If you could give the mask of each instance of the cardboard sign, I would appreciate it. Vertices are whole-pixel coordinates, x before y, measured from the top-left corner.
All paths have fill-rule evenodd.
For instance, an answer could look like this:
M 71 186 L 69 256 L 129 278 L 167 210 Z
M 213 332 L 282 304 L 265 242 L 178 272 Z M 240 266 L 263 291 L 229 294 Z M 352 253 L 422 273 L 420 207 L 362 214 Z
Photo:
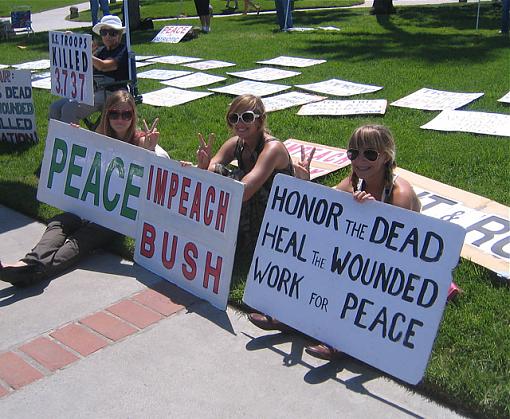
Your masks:
M 34 88 L 38 88 L 47 90 L 51 90 L 51 73 L 49 72 L 44 72 L 42 73 L 32 73 L 31 75 L 31 79 L 32 87 Z
M 147 59 L 147 61 L 152 62 L 154 62 L 166 64 L 183 64 L 201 60 L 203 59 L 195 57 L 179 56 L 174 55 L 170 56 L 164 56 Z
M 284 56 L 280 56 L 269 60 L 257 61 L 258 64 L 272 65 L 293 67 L 297 67 L 302 68 L 311 66 L 321 64 L 326 62 L 326 60 L 320 59 L 314 59 L 295 57 Z
M 508 92 L 508 93 L 504 95 L 504 96 L 497 100 L 500 102 L 505 103 L 510 103 L 510 92 Z
M 250 94 L 261 97 L 280 92 L 292 88 L 289 86 L 271 83 L 258 82 L 256 81 L 247 80 L 218 88 L 209 88 L 208 90 L 215 92 L 229 94 L 237 96 L 244 94 Z
M 51 93 L 65 98 L 92 106 L 94 105 L 93 67 L 92 60 L 92 35 L 58 32 L 49 32 L 49 47 L 51 67 Z
M 217 308 L 225 310 L 229 292 L 243 192 L 243 185 L 239 182 L 197 168 L 183 167 L 177 162 L 165 160 L 150 165 L 146 182 L 141 194 L 142 202 L 138 223 L 135 253 L 135 261 L 141 265 L 180 287 L 209 302 Z
M 300 85 L 296 85 L 296 87 L 306 90 L 325 94 L 329 94 L 337 96 L 348 96 L 367 93 L 371 93 L 382 89 L 382 87 L 357 83 L 336 79 L 331 79 L 316 83 Z
M 153 70 L 148 70 L 137 74 L 137 78 L 142 78 L 160 80 L 167 80 L 191 74 L 191 71 L 177 70 L 155 69 L 151 69 Z
M 252 70 L 243 71 L 237 72 L 227 72 L 227 74 L 237 77 L 242 78 L 258 81 L 270 81 L 282 79 L 292 77 L 301 74 L 300 72 L 291 71 L 266 67 L 265 67 Z
M 31 75 L 29 70 L 14 70 L 2 69 L 0 72 L 0 141 L 14 143 L 38 143 L 38 138 L 36 129 L 35 112 L 32 96 Z
M 206 73 L 198 72 L 192 74 L 177 78 L 167 81 L 163 81 L 162 84 L 179 88 L 183 89 L 192 88 L 198 87 L 215 83 L 225 80 L 227 78 L 208 74 Z
M 346 115 L 356 115 L 375 114 L 384 115 L 385 111 L 386 111 L 387 101 L 383 99 L 377 99 L 373 100 L 326 100 L 316 103 L 304 104 L 296 114 L 309 116 L 316 115 L 343 116 Z
M 50 60 L 48 59 L 40 59 L 42 60 L 38 60 L 14 65 L 11 66 L 13 67 L 20 70 L 22 69 L 27 70 L 45 70 L 50 68 Z
M 266 112 L 271 112 L 305 104 L 314 102 L 322 101 L 328 97 L 315 95 L 299 92 L 289 92 L 278 95 L 269 97 L 262 99 Z
M 423 88 L 405 97 L 391 103 L 392 106 L 402 107 L 433 111 L 437 110 L 456 109 L 464 106 L 484 95 L 481 93 L 468 93 L 444 91 L 426 88 Z
M 235 66 L 236 64 L 234 63 L 217 60 L 204 60 L 206 61 L 195 62 L 183 64 L 183 66 L 189 67 L 192 68 L 199 70 L 206 70 L 226 67 Z
M 164 26 L 160 31 L 152 41 L 152 42 L 171 43 L 178 43 L 192 28 L 192 26 L 176 25 Z
M 245 303 L 321 341 L 411 384 L 417 384 L 423 377 L 442 316 L 454 268 L 457 264 L 465 232 L 461 227 L 376 201 L 357 203 L 350 194 L 278 174 L 273 184 L 247 281 L 244 297 Z
M 159 106 L 172 107 L 211 95 L 213 93 L 207 92 L 199 92 L 189 91 L 172 87 L 168 87 L 166 88 L 143 94 L 143 103 L 155 106 Z

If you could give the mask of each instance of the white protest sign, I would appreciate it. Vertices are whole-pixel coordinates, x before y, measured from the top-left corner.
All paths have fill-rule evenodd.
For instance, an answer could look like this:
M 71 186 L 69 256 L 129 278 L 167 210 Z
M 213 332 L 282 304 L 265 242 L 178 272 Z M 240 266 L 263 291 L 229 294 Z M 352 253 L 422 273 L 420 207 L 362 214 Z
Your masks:
M 31 78 L 32 88 L 38 88 L 47 90 L 51 90 L 51 73 L 49 72 L 45 72 L 41 73 L 33 73 L 31 74 Z
M 423 377 L 442 316 L 453 270 L 457 265 L 465 231 L 461 227 L 393 206 L 374 201 L 362 203 L 355 202 L 351 194 L 279 174 L 275 179 L 262 224 L 244 295 L 245 303 L 321 341 L 411 384 L 417 384 Z
M 147 66 L 153 65 L 156 63 L 141 61 L 136 61 L 135 63 L 135 67 L 137 68 L 141 68 Z
M 166 80 L 186 75 L 191 74 L 191 71 L 176 70 L 152 69 L 153 70 L 148 70 L 137 74 L 137 78 L 142 78 L 160 80 Z
M 172 87 L 168 87 L 160 90 L 142 94 L 143 103 L 155 106 L 159 106 L 170 107 L 175 106 L 208 96 L 212 94 L 208 92 L 196 92 L 179 89 Z
M 307 104 L 301 107 L 297 114 L 300 115 L 328 115 L 332 116 L 353 115 L 376 114 L 384 114 L 386 110 L 387 101 L 383 99 L 377 99 L 375 100 L 325 100 L 320 102 Z
M 158 55 L 136 55 L 135 57 L 135 61 L 144 61 L 150 59 L 152 59 L 158 57 Z
M 148 59 L 147 61 L 160 63 L 167 64 L 179 64 L 190 63 L 190 62 L 202 60 L 201 58 L 182 56 L 177 56 L 173 55 L 171 56 L 164 56 Z
M 484 95 L 481 93 L 465 93 L 444 91 L 426 88 L 423 88 L 409 95 L 391 103 L 392 106 L 402 107 L 432 111 L 437 110 L 457 109 L 466 105 Z
M 164 26 L 160 31 L 152 41 L 152 42 L 171 43 L 178 43 L 192 28 L 192 26 L 176 25 Z
M 31 75 L 29 70 L 12 70 L 2 69 L 0 72 L 0 141 L 14 143 L 38 143 L 38 138 L 36 128 L 35 115 L 35 111 L 33 103 L 31 81 Z
M 325 61 L 327 60 L 317 59 L 302 58 L 296 57 L 284 56 L 280 56 L 269 60 L 257 61 L 258 64 L 272 65 L 294 67 L 298 67 L 303 68 L 327 62 Z
M 347 166 L 351 163 L 347 157 L 346 150 L 344 149 L 292 139 L 288 139 L 284 143 L 294 163 L 301 161 L 301 147 L 303 147 L 306 156 L 308 156 L 313 148 L 316 149 L 310 165 L 310 179 L 312 180 Z
M 226 67 L 235 66 L 236 64 L 229 62 L 222 61 L 218 60 L 205 60 L 207 61 L 202 61 L 183 64 L 183 66 L 189 67 L 192 68 L 199 70 L 206 70 Z
M 13 65 L 11 66 L 17 69 L 34 70 L 42 70 L 49 69 L 50 67 L 50 60 L 48 59 L 40 59 L 42 60 L 38 60 L 19 64 Z
M 510 103 L 510 92 L 508 92 L 508 93 L 504 95 L 504 96 L 497 100 L 500 102 L 505 103 Z
M 371 93 L 382 89 L 382 87 L 357 83 L 336 79 L 331 79 L 324 81 L 310 84 L 298 85 L 295 86 L 302 89 L 325 94 L 329 94 L 337 96 L 348 96 L 367 93 Z
M 87 34 L 81 34 L 58 32 L 49 32 L 49 46 L 51 65 L 52 86 L 51 93 L 81 103 L 93 106 L 94 102 L 93 67 L 92 60 L 92 36 Z
M 50 120 L 37 195 L 38 200 L 70 212 L 128 236 L 135 237 L 136 229 L 136 219 L 139 208 L 139 199 L 146 168 L 149 164 L 160 159 L 152 152 L 136 146 L 54 120 Z
M 469 111 L 449 110 L 445 110 L 432 120 L 420 128 L 443 131 L 450 131 L 467 132 L 481 134 L 500 136 L 510 136 L 510 115 L 493 113 Z
M 186 76 L 177 78 L 167 81 L 163 81 L 162 84 L 179 88 L 187 89 L 188 88 L 193 88 L 211 84 L 219 82 L 227 79 L 224 77 L 212 75 L 200 72 L 198 72 Z
M 237 77 L 242 78 L 258 81 L 272 81 L 295 76 L 301 74 L 300 72 L 278 69 L 267 67 L 251 70 L 235 72 L 227 72 L 227 74 Z
M 197 168 L 183 167 L 177 162 L 166 159 L 150 166 L 147 181 L 141 195 L 142 204 L 139 216 L 134 261 L 180 287 L 209 302 L 216 307 L 223 310 L 226 308 L 234 259 L 238 225 L 243 193 L 243 185 L 236 181 Z
M 226 86 L 218 88 L 209 88 L 208 90 L 215 92 L 229 94 L 237 96 L 244 94 L 250 94 L 261 97 L 280 92 L 291 88 L 291 86 L 253 81 L 249 80 L 246 80 L 241 82 L 236 83 Z
M 269 97 L 262 99 L 266 112 L 269 112 L 286 109 L 291 107 L 296 106 L 302 105 L 308 103 L 322 101 L 328 97 L 315 95 L 299 92 L 289 92 L 278 95 Z

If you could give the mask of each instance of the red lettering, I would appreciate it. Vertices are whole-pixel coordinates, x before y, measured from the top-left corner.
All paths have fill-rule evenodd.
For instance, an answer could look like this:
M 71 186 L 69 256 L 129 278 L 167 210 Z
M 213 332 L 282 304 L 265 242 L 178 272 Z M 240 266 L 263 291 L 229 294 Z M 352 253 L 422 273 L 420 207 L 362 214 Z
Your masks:
M 175 261 L 175 257 L 177 245 L 177 236 L 174 235 L 172 241 L 172 245 L 171 250 L 170 259 L 167 258 L 168 252 L 167 248 L 168 246 L 168 238 L 169 234 L 165 230 L 163 240 L 163 248 L 161 258 L 162 256 L 162 263 L 166 269 L 172 269 L 174 265 Z
M 185 278 L 191 281 L 196 277 L 196 273 L 197 271 L 195 259 L 198 257 L 198 250 L 195 244 L 188 242 L 184 248 L 184 257 L 186 264 L 182 263 L 182 272 Z
M 152 186 L 153 171 L 154 167 L 152 164 L 150 167 L 149 173 L 149 177 L 148 182 L 146 199 L 150 201 L 150 197 Z
M 229 200 L 229 193 L 225 193 L 224 191 L 221 191 L 220 194 L 216 220 L 215 229 L 224 232 L 225 227 L 228 208 Z
M 140 245 L 140 251 L 141 255 L 147 258 L 152 258 L 154 251 L 154 243 L 156 234 L 154 226 L 144 222 L 142 233 L 142 239 Z
M 204 212 L 204 222 L 206 226 L 208 226 L 212 223 L 213 215 L 213 211 L 208 209 L 210 204 L 215 202 L 215 191 L 214 187 L 210 186 L 207 191 L 205 199 Z
M 178 175 L 174 173 L 172 173 L 170 182 L 169 195 L 167 207 L 170 209 L 171 208 L 171 204 L 172 198 L 176 196 L 178 189 L 179 182 L 178 179 Z
M 164 198 L 166 190 L 167 179 L 168 175 L 168 171 L 158 168 L 157 171 L 155 187 L 154 196 L 154 202 L 160 205 L 164 205 Z
M 191 183 L 191 179 L 186 177 L 184 177 L 182 181 L 182 186 L 179 203 L 179 208 L 178 212 L 182 215 L 186 215 L 187 207 L 184 206 L 184 203 L 187 202 L 188 198 L 189 198 L 189 194 L 187 190 L 189 187 Z
M 197 182 L 192 205 L 190 212 L 190 217 L 192 220 L 194 217 L 197 222 L 200 222 L 200 215 L 201 193 L 201 183 Z
M 216 266 L 213 268 L 211 264 L 212 253 L 208 251 L 206 257 L 206 263 L 205 270 L 204 274 L 203 287 L 207 289 L 209 284 L 209 276 L 212 276 L 214 279 L 213 292 L 218 295 L 221 272 L 222 264 L 222 257 L 218 256 L 216 262 Z

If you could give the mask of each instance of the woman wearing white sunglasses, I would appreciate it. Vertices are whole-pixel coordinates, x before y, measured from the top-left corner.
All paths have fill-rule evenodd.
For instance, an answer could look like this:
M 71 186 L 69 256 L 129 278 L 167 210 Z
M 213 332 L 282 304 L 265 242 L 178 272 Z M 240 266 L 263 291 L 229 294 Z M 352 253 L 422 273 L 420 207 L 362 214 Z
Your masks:
M 249 93 L 235 98 L 231 104 L 226 116 L 226 122 L 234 135 L 225 142 L 213 157 L 211 151 L 214 140 L 214 134 L 210 134 L 207 143 L 202 134 L 199 134 L 200 145 L 197 151 L 198 167 L 233 178 L 240 181 L 244 184 L 243 204 L 240 219 L 237 248 L 244 256 L 251 257 L 254 249 L 273 180 L 277 172 L 294 176 L 294 171 L 292 161 L 286 148 L 281 142 L 271 135 L 266 125 L 266 115 L 264 106 L 260 98 Z M 238 169 L 231 171 L 225 167 L 236 159 L 238 163 Z

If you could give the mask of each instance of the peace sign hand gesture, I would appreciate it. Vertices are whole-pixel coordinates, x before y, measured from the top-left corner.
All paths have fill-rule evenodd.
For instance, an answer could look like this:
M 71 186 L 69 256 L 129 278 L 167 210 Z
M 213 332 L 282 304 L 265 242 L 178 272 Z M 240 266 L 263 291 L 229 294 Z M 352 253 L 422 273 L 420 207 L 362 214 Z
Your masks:
M 149 129 L 149 128 L 145 119 L 143 120 L 144 128 L 144 132 L 143 143 L 140 145 L 144 148 L 151 151 L 155 151 L 156 145 L 158 144 L 160 135 L 159 131 L 157 129 L 157 125 L 159 121 L 159 118 L 156 118 Z
M 213 133 L 209 134 L 207 142 L 205 140 L 203 135 L 199 132 L 198 137 L 200 143 L 196 153 L 197 157 L 198 167 L 207 170 L 209 166 L 212 156 L 211 150 L 215 140 L 215 134 Z
M 305 180 L 310 180 L 310 167 L 313 156 L 317 148 L 313 148 L 308 156 L 306 156 L 305 149 L 303 145 L 301 145 L 301 160 L 294 164 L 295 177 Z

